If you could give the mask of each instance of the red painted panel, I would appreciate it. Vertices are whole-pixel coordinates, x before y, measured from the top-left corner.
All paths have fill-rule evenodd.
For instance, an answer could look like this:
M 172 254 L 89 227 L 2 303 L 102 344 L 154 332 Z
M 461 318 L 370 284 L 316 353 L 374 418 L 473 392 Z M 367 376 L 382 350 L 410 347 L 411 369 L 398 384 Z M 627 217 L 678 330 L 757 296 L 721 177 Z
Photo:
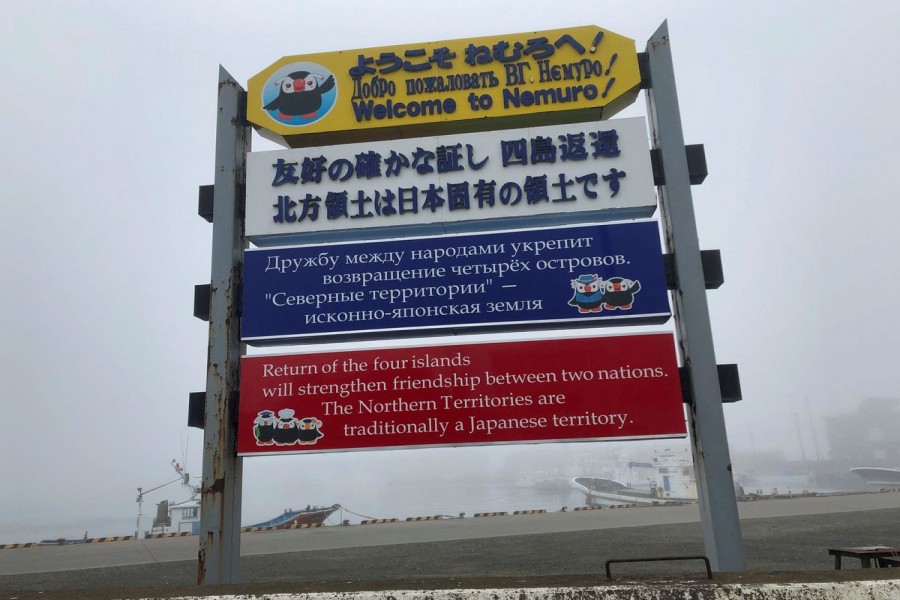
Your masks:
M 242 359 L 238 452 L 243 455 L 408 447 L 641 438 L 684 437 L 686 432 L 673 336 L 669 334 L 635 335 L 450 345 L 250 357 Z

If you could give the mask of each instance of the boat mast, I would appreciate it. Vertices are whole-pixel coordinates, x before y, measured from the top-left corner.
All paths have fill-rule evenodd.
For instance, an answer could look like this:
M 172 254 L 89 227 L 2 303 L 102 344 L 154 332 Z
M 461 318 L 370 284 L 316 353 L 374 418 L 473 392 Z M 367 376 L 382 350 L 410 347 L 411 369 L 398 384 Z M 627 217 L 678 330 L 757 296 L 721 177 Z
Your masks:
M 138 539 L 140 531 L 140 527 L 141 519 L 144 515 L 142 513 L 143 496 L 147 494 L 177 482 L 180 482 L 184 485 L 189 485 L 189 476 L 183 474 L 183 470 L 179 464 L 173 459 L 171 464 L 172 464 L 179 476 L 178 478 L 150 489 L 144 492 L 142 487 L 137 487 L 138 493 L 136 501 L 138 504 L 138 511 L 135 534 L 135 538 Z

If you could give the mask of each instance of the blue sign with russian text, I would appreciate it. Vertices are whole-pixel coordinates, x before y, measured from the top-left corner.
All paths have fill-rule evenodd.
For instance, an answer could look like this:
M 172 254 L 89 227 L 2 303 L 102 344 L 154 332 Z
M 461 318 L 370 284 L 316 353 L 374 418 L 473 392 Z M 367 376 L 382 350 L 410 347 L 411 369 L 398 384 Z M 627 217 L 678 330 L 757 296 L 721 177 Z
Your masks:
M 534 329 L 660 323 L 669 319 L 670 311 L 657 222 L 565 227 L 378 241 L 256 249 L 245 251 L 242 320 L 242 339 L 254 345 Z

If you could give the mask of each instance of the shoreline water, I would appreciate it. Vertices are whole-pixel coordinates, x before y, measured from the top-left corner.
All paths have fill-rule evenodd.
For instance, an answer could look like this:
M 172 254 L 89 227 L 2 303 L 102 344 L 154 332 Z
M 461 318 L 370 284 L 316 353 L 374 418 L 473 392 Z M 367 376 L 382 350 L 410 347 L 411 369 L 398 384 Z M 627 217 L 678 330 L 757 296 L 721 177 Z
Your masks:
M 339 525 L 344 522 L 354 525 L 369 519 L 401 519 L 430 516 L 457 517 L 461 514 L 469 516 L 479 513 L 544 510 L 550 513 L 588 505 L 584 495 L 569 485 L 568 479 L 561 478 L 552 486 L 544 487 L 506 482 L 464 481 L 451 484 L 427 487 L 407 482 L 396 482 L 373 489 L 372 486 L 348 487 L 337 491 L 347 499 L 314 504 L 341 504 L 342 508 L 326 520 L 325 525 Z M 74 539 L 135 535 L 135 515 L 130 517 L 80 519 L 71 521 L 43 522 L 33 519 L 21 525 L 6 524 L 0 528 L 0 545 Z M 858 490 L 840 491 L 812 488 L 797 484 L 795 480 L 781 480 L 769 478 L 765 485 L 754 485 L 744 490 L 748 494 L 755 494 L 758 490 L 764 496 L 798 496 L 805 492 L 831 494 L 877 493 L 877 490 Z M 258 509 L 248 516 L 246 509 L 241 524 L 260 522 L 278 515 L 284 509 L 273 506 L 267 513 Z M 142 530 L 146 530 L 152 517 L 146 513 L 142 518 Z

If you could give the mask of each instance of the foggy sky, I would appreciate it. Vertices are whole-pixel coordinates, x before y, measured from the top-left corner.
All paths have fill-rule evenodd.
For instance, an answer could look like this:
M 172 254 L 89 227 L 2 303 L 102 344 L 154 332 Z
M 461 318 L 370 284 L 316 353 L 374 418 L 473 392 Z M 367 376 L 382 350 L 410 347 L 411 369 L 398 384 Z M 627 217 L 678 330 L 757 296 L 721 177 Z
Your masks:
M 218 64 L 243 83 L 282 56 L 532 31 L 592 24 L 635 39 L 640 52 L 664 18 L 668 21 L 686 143 L 704 143 L 710 177 L 693 191 L 701 248 L 722 251 L 726 284 L 708 294 L 718 363 L 739 363 L 744 401 L 724 408 L 733 448 L 777 449 L 798 457 L 797 427 L 821 426 L 821 415 L 850 410 L 864 397 L 900 397 L 900 321 L 896 314 L 900 279 L 893 273 L 900 247 L 897 171 L 900 159 L 895 101 L 900 94 L 896 43 L 900 20 L 898 3 L 519 2 L 515 11 L 475 2 L 432 3 L 336 1 L 321 5 L 305 3 L 139 2 L 5 2 L 0 37 L 3 83 L 0 158 L 2 289 L 0 300 L 2 392 L 0 396 L 0 542 L 34 541 L 48 529 L 80 536 L 77 519 L 125 523 L 124 534 L 136 514 L 135 491 L 172 480 L 171 458 L 200 475 L 202 433 L 186 427 L 187 395 L 204 388 L 208 325 L 192 317 L 193 285 L 209 281 L 211 226 L 196 215 L 197 186 L 212 183 Z M 265 518 L 292 504 L 342 502 L 341 491 L 406 468 L 428 473 L 456 472 L 462 463 L 501 469 L 509 457 L 551 455 L 558 448 L 506 446 L 247 459 L 245 463 L 244 515 Z M 644 94 L 618 117 L 646 115 Z M 275 148 L 254 135 L 254 150 Z M 316 486 L 302 485 L 304 472 Z

